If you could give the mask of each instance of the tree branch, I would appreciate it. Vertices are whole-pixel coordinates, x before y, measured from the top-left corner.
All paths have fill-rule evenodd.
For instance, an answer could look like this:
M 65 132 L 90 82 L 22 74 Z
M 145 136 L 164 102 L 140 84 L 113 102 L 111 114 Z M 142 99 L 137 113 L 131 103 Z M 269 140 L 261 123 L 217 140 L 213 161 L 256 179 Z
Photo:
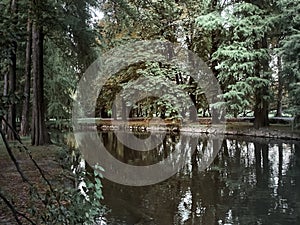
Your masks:
M 29 218 L 24 214 L 19 212 L 20 211 L 17 211 L 10 201 L 2 194 L 1 189 L 0 191 L 0 197 L 9 208 L 13 214 L 14 217 L 16 221 L 19 225 L 22 225 L 22 223 L 19 218 L 18 216 L 20 216 L 27 220 L 28 221 L 33 225 L 36 225 L 36 223 L 35 223 Z
M 19 142 L 26 151 L 26 152 L 38 170 L 42 177 L 46 182 L 49 187 L 51 192 L 54 193 L 54 190 L 51 184 L 47 178 L 46 178 L 44 173 L 43 171 L 34 159 L 29 150 L 23 143 L 19 135 L 13 127 L 9 124 L 5 118 L 2 118 L 2 119 L 9 128 L 10 128 L 14 135 L 16 140 Z M 6 147 L 10 148 L 7 143 L 7 145 Z M 8 142 L 5 139 L 6 143 Z M 28 182 L 27 178 L 26 181 Z M 12 153 L 11 150 L 10 152 Z M 2 133 L 1 134 L 2 136 Z M 12 155 L 13 157 L 13 154 Z
M 22 179 L 24 182 L 28 182 L 29 184 L 29 181 L 23 173 L 20 167 L 18 162 L 15 157 L 6 139 L 5 135 L 2 130 L 3 129 L 0 129 L 0 133 L 5 146 L 8 153 L 16 168 L 18 172 L 22 178 Z M 2 119 L 4 119 L 3 116 Z

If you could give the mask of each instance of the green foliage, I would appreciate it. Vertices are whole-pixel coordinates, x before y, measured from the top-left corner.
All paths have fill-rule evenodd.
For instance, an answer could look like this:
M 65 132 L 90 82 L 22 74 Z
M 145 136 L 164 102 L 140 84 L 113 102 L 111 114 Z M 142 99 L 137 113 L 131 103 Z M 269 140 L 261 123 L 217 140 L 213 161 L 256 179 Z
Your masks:
M 12 102 L 16 103 L 20 102 L 19 94 L 24 88 L 22 85 L 25 61 L 25 49 L 27 37 L 26 26 L 28 20 L 37 21 L 43 28 L 45 38 L 44 49 L 44 70 L 45 76 L 44 84 L 46 104 L 44 106 L 47 110 L 47 117 L 59 119 L 66 118 L 70 118 L 72 97 L 77 82 L 81 75 L 95 58 L 96 37 L 91 22 L 91 15 L 90 6 L 97 6 L 98 0 L 72 1 L 65 0 L 51 1 L 41 1 L 38 7 L 31 1 L 17 0 L 17 13 L 13 14 L 10 7 L 12 1 L 4 0 L 0 2 L 0 8 L 1 12 L 0 17 L 0 72 L 1 76 L 0 83 L 1 94 L 0 97 L 0 117 L 6 114 L 8 107 Z M 73 174 L 69 167 L 66 171 L 68 177 L 77 183 L 84 181 L 86 185 L 84 189 L 84 194 L 79 191 L 77 186 L 70 184 L 53 187 L 46 182 L 38 185 L 29 185 L 32 203 L 28 208 L 26 215 L 30 216 L 38 224 L 94 224 L 96 220 L 103 214 L 103 208 L 99 202 L 103 198 L 100 179 L 102 174 L 96 171 L 93 175 L 83 170 Z M 12 47 L 16 42 L 17 46 L 17 58 L 18 66 L 17 75 L 18 91 L 15 93 L 9 93 L 3 96 L 4 79 L 3 78 L 7 73 L 11 63 L 10 59 Z M 19 117 L 21 113 L 21 106 L 17 112 Z
M 25 11 L 25 7 L 26 3 L 23 1 L 18 2 L 19 8 L 17 13 L 12 13 L 10 6 L 11 1 L 5 0 L 0 2 L 0 8 L 1 12 L 0 19 L 0 38 L 1 36 L 0 43 L 0 70 L 1 78 L 8 71 L 8 67 L 11 63 L 10 57 L 14 48 L 14 43 L 20 43 L 25 36 L 26 32 L 26 18 L 24 18 Z
M 46 43 L 45 76 L 45 94 L 48 107 L 47 108 L 47 118 L 54 118 L 58 120 L 63 119 L 67 119 L 71 117 L 71 110 L 72 96 L 75 90 L 78 78 L 78 73 L 73 65 L 73 59 L 68 58 L 62 51 L 62 50 L 55 45 L 50 39 Z
M 282 72 L 289 90 L 290 104 L 290 110 L 297 118 L 300 117 L 300 62 L 300 18 L 299 14 L 300 10 L 300 4 L 299 0 L 293 1 L 289 0 L 285 0 L 281 2 L 282 12 L 282 17 L 283 31 L 284 37 L 280 44 L 279 52 L 282 57 L 283 61 L 283 65 Z
M 105 207 L 100 203 L 103 198 L 102 189 L 102 183 L 101 183 L 103 168 L 97 165 L 93 169 L 93 173 L 87 172 L 81 163 L 82 159 L 80 153 L 75 150 L 72 151 L 68 148 L 63 146 L 55 150 L 59 152 L 62 160 L 61 162 L 62 170 L 58 177 L 59 168 L 55 168 L 56 172 L 54 177 L 48 178 L 48 176 L 35 160 L 31 151 L 23 142 L 15 129 L 9 126 L 15 135 L 17 142 L 14 143 L 14 148 L 18 148 L 22 154 L 26 154 L 22 157 L 28 157 L 28 165 L 32 166 L 36 173 L 36 177 L 28 176 L 21 168 L 18 161 L 15 157 L 9 142 L 7 142 L 6 138 L 1 128 L 1 135 L 7 151 L 23 181 L 22 185 L 23 189 L 21 202 L 16 204 L 11 202 L 1 193 L 2 197 L 15 216 L 21 216 L 17 220 L 19 225 L 21 220 L 25 220 L 31 224 L 67 224 L 71 225 L 76 224 L 82 224 L 91 225 L 99 221 L 106 211 Z M 24 208 L 24 201 L 26 204 L 26 208 Z M 7 126 L 7 121 L 4 120 Z M 41 179 L 34 179 L 39 177 Z M 40 151 L 41 149 L 35 150 Z
M 171 117 L 176 115 L 176 117 L 181 117 L 181 112 L 187 111 L 190 106 L 187 102 L 184 101 L 187 97 L 185 89 L 186 85 L 176 85 L 176 74 L 181 73 L 178 69 L 170 65 L 161 65 L 156 62 L 146 62 L 145 68 L 136 70 L 136 72 L 139 76 L 138 82 L 135 80 L 130 80 L 129 82 L 122 84 L 123 92 L 123 98 L 130 101 L 126 102 L 127 106 L 130 106 L 134 108 L 138 108 L 141 103 L 145 109 L 150 111 L 150 118 L 154 112 L 162 114 L 166 114 Z M 147 93 L 151 93 L 150 95 L 156 94 L 157 97 L 146 97 L 138 102 L 130 102 L 131 96 L 142 96 L 143 94 L 148 95 Z
M 70 151 L 61 147 L 60 151 L 63 161 L 62 161 L 64 169 L 62 175 L 63 179 L 56 181 L 55 185 L 40 184 L 36 186 L 31 186 L 30 191 L 31 202 L 28 211 L 29 217 L 38 224 L 64 224 L 69 225 L 78 224 L 93 225 L 103 217 L 106 212 L 106 208 L 101 204 L 101 200 L 103 200 L 102 183 L 101 183 L 103 168 L 97 165 L 93 168 L 93 172 L 91 173 L 82 168 L 74 158 L 70 156 Z M 77 160 L 81 160 L 81 157 L 77 153 Z
M 191 86 L 185 83 L 177 83 L 178 76 L 186 77 L 186 74 L 175 67 L 171 65 L 162 65 L 156 62 L 146 62 L 130 66 L 127 68 L 110 77 L 102 89 L 97 101 L 97 107 L 96 114 L 99 115 L 98 109 L 105 107 L 106 112 L 110 112 L 113 103 L 118 93 L 122 92 L 121 96 L 124 100 L 126 106 L 134 110 L 138 110 L 142 109 L 143 113 L 139 116 L 147 116 L 152 117 L 154 113 L 157 114 L 163 115 L 180 117 L 180 114 L 187 110 L 189 106 L 185 100 L 188 96 Z M 137 102 L 132 96 L 140 96 L 141 98 Z M 199 91 L 199 96 L 203 94 L 203 93 Z
M 13 103 L 17 104 L 21 101 L 21 97 L 17 94 L 13 93 L 8 93 L 8 95 L 3 96 L 5 95 L 0 94 L 0 119 L 3 115 L 4 116 L 7 114 L 9 106 Z
M 96 35 L 92 26 L 91 21 L 92 15 L 90 7 L 98 7 L 99 2 L 95 0 L 76 1 L 72 2 L 63 0 L 53 1 L 41 1 L 38 7 L 29 1 L 17 0 L 17 14 L 13 14 L 10 7 L 11 1 L 5 0 L 0 3 L 1 16 L 0 14 L 0 69 L 1 77 L 8 72 L 10 61 L 11 50 L 14 42 L 17 42 L 17 58 L 18 62 L 17 81 L 22 81 L 22 77 L 24 72 L 25 48 L 27 36 L 26 28 L 28 19 L 35 22 L 39 16 L 39 22 L 43 27 L 46 42 L 44 45 L 44 53 L 45 63 L 44 68 L 45 74 L 45 87 L 48 112 L 47 117 L 54 118 L 70 118 L 70 105 L 72 101 L 71 97 L 75 88 L 76 83 L 87 67 L 92 63 L 95 58 Z M 24 91 L 21 85 L 20 90 Z M 2 81 L 0 87 L 3 88 Z
M 45 202 L 47 202 L 46 210 L 41 216 L 43 223 L 48 224 L 84 224 L 86 225 L 93 224 L 103 216 L 105 212 L 105 208 L 101 204 L 101 200 L 103 199 L 102 190 L 102 185 L 101 181 L 102 175 L 100 171 L 104 170 L 99 166 L 95 166 L 93 174 L 91 174 L 84 170 L 78 170 L 75 175 L 76 183 L 82 184 L 82 191 L 78 188 L 66 187 L 62 187 L 58 189 L 54 189 L 54 193 L 47 192 L 45 198 Z M 59 200 L 60 205 L 57 205 L 57 200 Z
M 43 1 L 39 9 L 32 9 L 42 13 L 42 18 L 40 22 L 43 26 L 45 35 L 44 52 L 45 93 L 46 111 L 46 117 L 49 119 L 55 119 L 58 124 L 62 121 L 71 117 L 71 110 L 72 98 L 78 81 L 87 68 L 96 58 L 95 50 L 96 42 L 96 36 L 95 31 L 92 25 L 92 13 L 90 7 L 97 7 L 99 1 L 95 0 L 76 1 L 72 2 L 62 0 L 57 1 Z
M 162 1 L 137 1 L 119 0 L 117 1 L 105 1 L 100 5 L 104 13 L 104 17 L 100 22 L 98 28 L 100 34 L 99 41 L 103 51 L 106 51 L 116 46 L 137 40 L 149 40 L 158 39 L 167 40 L 173 43 L 177 43 L 186 47 L 205 59 L 209 56 L 208 48 L 207 46 L 211 44 L 209 39 L 204 32 L 200 33 L 198 28 L 195 24 L 195 20 L 199 14 L 208 9 L 209 5 L 208 1 L 198 0 L 176 1 L 172 0 Z M 111 103 L 115 94 L 125 86 L 120 84 L 133 80 L 125 87 L 129 88 L 133 84 L 135 79 L 142 74 L 137 72 L 138 66 L 134 65 L 126 71 L 121 71 L 122 75 L 115 79 L 111 79 L 106 86 L 97 103 L 103 102 L 101 107 L 98 103 L 98 108 L 104 107 L 108 111 L 111 107 Z M 192 81 L 189 75 L 185 74 L 179 82 L 172 78 L 173 87 L 179 85 L 178 88 L 184 88 L 189 95 L 196 95 L 196 106 L 207 108 L 208 105 L 203 93 Z M 153 84 L 149 84 L 149 92 L 154 83 L 160 83 L 162 88 L 170 88 L 166 83 L 168 75 L 170 79 L 174 70 L 166 72 L 166 68 L 151 72 L 156 76 L 150 76 L 149 67 L 145 73 L 148 73 L 148 78 L 153 79 Z M 153 107 L 160 110 L 165 110 L 166 100 L 160 99 L 161 100 L 147 98 L 147 104 L 143 103 L 142 105 L 147 111 L 151 111 Z M 134 107 L 141 107 L 141 102 Z M 178 111 L 177 105 L 173 111 Z M 170 112 L 169 107 L 167 107 L 168 114 Z M 177 95 L 173 95 L 168 100 Z
M 214 11 L 206 15 L 200 16 L 197 20 L 197 24 L 203 29 L 210 32 L 219 32 L 221 36 L 218 48 L 212 55 L 211 59 L 216 64 L 215 69 L 218 71 L 217 76 L 223 88 L 224 94 L 225 101 L 226 99 L 228 111 L 237 115 L 247 108 L 251 108 L 255 101 L 254 95 L 258 89 L 268 87 L 270 82 L 261 63 L 270 59 L 267 49 L 259 46 L 260 41 L 270 32 L 271 27 L 271 23 L 264 18 L 268 16 L 268 12 L 251 3 L 240 2 L 230 4 L 221 11 Z
M 5 115 L 7 114 L 8 108 L 10 104 L 10 101 L 8 96 L 6 96 L 0 95 L 0 118 L 1 118 Z

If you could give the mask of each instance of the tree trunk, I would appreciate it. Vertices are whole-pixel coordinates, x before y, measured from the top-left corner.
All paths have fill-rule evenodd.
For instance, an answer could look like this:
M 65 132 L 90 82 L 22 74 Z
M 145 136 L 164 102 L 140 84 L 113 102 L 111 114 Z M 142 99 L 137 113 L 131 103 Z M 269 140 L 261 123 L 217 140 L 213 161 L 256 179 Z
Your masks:
M 260 92 L 256 94 L 256 101 L 254 111 L 254 117 L 255 117 L 254 122 L 254 126 L 257 130 L 258 129 L 262 127 L 265 127 L 269 125 L 268 112 L 268 102 L 262 98 L 264 94 L 259 94 L 262 92 Z
M 268 97 L 269 88 L 267 84 L 265 84 L 261 87 L 256 89 L 255 92 L 255 96 L 254 117 L 254 127 L 257 129 L 268 126 L 269 124 L 269 120 L 268 116 L 269 112 L 269 103 L 267 99 L 266 101 L 266 97 Z M 268 71 L 269 65 L 269 61 L 266 59 L 261 59 L 256 69 L 257 76 L 266 79 L 268 79 L 267 75 L 264 73 Z M 260 43 L 257 43 L 257 48 L 267 49 L 268 45 L 266 36 L 264 37 L 263 37 Z
M 9 106 L 8 117 L 8 122 L 12 127 L 12 128 L 16 130 L 16 107 L 14 95 L 15 95 L 16 87 L 16 56 L 15 52 L 16 48 L 16 44 L 14 42 L 13 47 L 14 50 L 11 51 L 11 55 L 10 57 L 11 63 L 9 67 L 9 79 L 8 77 L 9 83 L 9 94 L 12 98 L 10 99 L 12 100 Z M 12 130 L 8 128 L 7 133 L 7 139 L 10 140 L 14 140 L 14 134 Z
M 9 94 L 12 98 L 11 99 L 12 101 L 10 102 L 8 114 L 8 122 L 12 127 L 12 128 L 16 130 L 16 105 L 15 101 L 16 83 L 16 59 L 17 44 L 15 40 L 13 40 L 11 44 L 10 56 L 9 73 L 8 77 L 9 83 Z M 17 22 L 15 18 L 17 11 L 17 0 L 12 0 L 11 3 L 11 9 L 13 20 L 15 27 Z M 10 140 L 14 140 L 14 134 L 12 130 L 8 128 L 7 133 L 7 139 Z
M 25 69 L 25 77 L 24 92 L 24 96 L 22 114 L 21 126 L 21 130 L 20 132 L 22 136 L 28 136 L 29 134 L 29 119 L 30 101 L 31 73 L 31 64 L 32 44 L 32 24 L 30 19 L 28 19 L 27 26 L 27 36 L 26 50 Z
M 211 37 L 212 45 L 210 55 L 212 56 L 218 49 L 220 45 L 220 31 L 218 30 L 214 31 L 213 30 Z M 211 108 L 211 112 L 212 122 L 214 124 L 219 124 L 220 122 L 220 118 L 219 110 L 214 108 Z M 214 61 L 211 62 L 211 69 L 213 73 L 217 80 L 218 73 L 219 73 L 216 68 L 218 64 L 218 62 L 214 60 Z M 218 6 L 218 2 L 217 0 L 213 0 L 212 2 L 211 0 L 211 10 L 213 11 L 217 10 Z M 217 100 L 215 96 L 212 102 L 214 103 L 218 101 Z M 223 86 L 222 88 L 221 86 L 222 90 L 224 90 Z
M 4 97 L 8 96 L 8 73 L 9 72 L 5 73 L 4 78 L 3 96 L 6 96 Z M 7 126 L 5 122 L 2 122 L 2 130 L 6 135 L 7 131 Z M 3 116 L 7 122 L 8 119 L 8 116 L 6 112 L 5 115 Z
M 277 57 L 278 62 L 277 63 L 279 72 L 278 73 L 278 85 L 277 100 L 276 111 L 276 115 L 274 116 L 278 117 L 282 117 L 282 106 L 283 90 L 283 82 L 281 70 L 281 58 L 279 57 Z
M 189 118 L 192 122 L 196 122 L 197 120 L 197 112 L 196 110 L 198 109 L 195 110 L 196 107 L 197 109 L 196 98 L 196 96 L 193 92 L 192 94 L 191 92 L 190 97 L 193 103 L 193 106 L 190 107 L 189 112 Z
M 127 108 L 126 103 L 122 97 L 122 110 L 121 114 L 122 116 L 122 120 L 125 121 L 127 120 Z
M 33 74 L 33 95 L 32 118 L 32 145 L 42 145 L 47 144 L 50 142 L 48 133 L 47 132 L 45 122 L 44 94 L 43 85 L 44 87 L 43 78 L 44 74 L 43 67 L 43 30 L 41 25 L 34 21 L 32 25 L 32 58 L 33 66 L 32 70 Z

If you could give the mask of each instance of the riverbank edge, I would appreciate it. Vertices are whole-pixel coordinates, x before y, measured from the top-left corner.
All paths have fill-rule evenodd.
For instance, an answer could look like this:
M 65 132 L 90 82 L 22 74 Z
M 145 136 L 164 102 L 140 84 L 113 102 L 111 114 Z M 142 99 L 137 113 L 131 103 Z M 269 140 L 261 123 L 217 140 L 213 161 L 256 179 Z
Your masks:
M 234 124 L 212 125 L 194 125 L 188 126 L 175 124 L 161 125 L 149 125 L 145 124 L 133 125 L 128 124 L 110 125 L 97 125 L 98 129 L 105 131 L 122 130 L 126 130 L 142 132 L 171 132 L 192 133 L 212 134 L 242 136 L 256 137 L 265 138 L 271 138 L 280 139 L 293 140 L 300 141 L 300 130 L 294 130 L 294 132 L 290 126 L 277 126 L 275 125 L 259 129 L 255 129 L 252 125 L 246 124 Z

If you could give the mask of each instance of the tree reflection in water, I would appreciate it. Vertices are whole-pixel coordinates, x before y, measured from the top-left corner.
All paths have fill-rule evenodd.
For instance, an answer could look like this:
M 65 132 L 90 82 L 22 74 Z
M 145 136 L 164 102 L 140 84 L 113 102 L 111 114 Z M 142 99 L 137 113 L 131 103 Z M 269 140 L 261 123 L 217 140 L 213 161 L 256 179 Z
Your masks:
M 108 224 L 196 224 L 208 224 L 300 224 L 300 143 L 290 141 L 263 139 L 247 139 L 239 137 L 231 137 L 224 140 L 221 149 L 210 166 L 204 171 L 202 170 L 203 158 L 217 143 L 209 142 L 207 136 L 200 136 L 198 145 L 193 155 L 186 153 L 187 163 L 176 175 L 161 183 L 149 186 L 139 187 L 124 186 L 105 180 L 104 185 L 104 202 L 111 210 L 107 217 Z M 106 147 L 114 157 L 124 162 L 139 165 L 148 165 L 159 161 L 167 157 L 174 149 L 181 137 L 175 135 L 167 135 L 162 144 L 155 149 L 147 152 L 139 152 L 128 149 L 119 142 L 113 133 L 99 133 Z M 142 136 L 148 134 L 138 134 Z

